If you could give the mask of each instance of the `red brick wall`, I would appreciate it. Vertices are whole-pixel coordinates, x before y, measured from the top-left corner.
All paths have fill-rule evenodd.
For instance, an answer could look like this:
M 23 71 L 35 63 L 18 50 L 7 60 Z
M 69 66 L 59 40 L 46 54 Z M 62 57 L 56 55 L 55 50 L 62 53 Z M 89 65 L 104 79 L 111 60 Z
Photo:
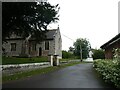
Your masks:
M 108 59 L 112 59 L 113 58 L 112 47 L 107 47 L 109 48 L 105 49 L 105 58 Z
M 105 49 L 105 58 L 108 59 L 113 59 L 113 48 L 120 48 L 120 40 L 116 42 Z

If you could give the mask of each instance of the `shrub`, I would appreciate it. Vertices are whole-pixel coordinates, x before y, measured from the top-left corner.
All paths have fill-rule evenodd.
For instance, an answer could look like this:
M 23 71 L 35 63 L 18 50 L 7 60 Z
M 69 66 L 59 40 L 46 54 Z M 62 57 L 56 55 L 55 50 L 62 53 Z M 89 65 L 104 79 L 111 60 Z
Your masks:
M 113 49 L 114 55 L 113 53 L 114 59 L 118 59 L 120 62 L 120 48 L 118 48 L 114 49 L 116 48 Z
M 71 53 L 63 50 L 62 53 L 62 58 L 66 59 L 71 58 L 73 58 L 75 56 Z
M 93 57 L 94 61 L 96 59 L 105 59 L 105 55 L 103 50 L 99 49 L 94 49 L 93 52 Z
M 110 83 L 111 83 L 117 87 L 118 88 L 120 88 L 120 65 L 118 61 L 119 60 L 95 60 L 94 62 L 94 66 L 92 66 L 96 69 L 95 70 L 99 72 L 99 73 L 105 81 L 105 82 Z

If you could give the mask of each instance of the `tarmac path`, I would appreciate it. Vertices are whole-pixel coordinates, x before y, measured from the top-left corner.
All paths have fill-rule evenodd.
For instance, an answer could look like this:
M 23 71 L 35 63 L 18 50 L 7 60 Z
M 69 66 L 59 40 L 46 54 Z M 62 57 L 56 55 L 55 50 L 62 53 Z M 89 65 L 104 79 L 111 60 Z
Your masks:
M 91 63 L 82 63 L 84 64 L 79 64 L 72 66 L 67 67 L 59 70 L 57 71 L 52 72 L 45 74 L 41 75 L 37 75 L 30 77 L 29 77 L 25 79 L 18 80 L 7 83 L 5 83 L 1 86 L 4 88 L 103 88 L 110 87 L 103 83 L 103 82 L 96 74 L 96 73 L 93 68 L 93 64 Z

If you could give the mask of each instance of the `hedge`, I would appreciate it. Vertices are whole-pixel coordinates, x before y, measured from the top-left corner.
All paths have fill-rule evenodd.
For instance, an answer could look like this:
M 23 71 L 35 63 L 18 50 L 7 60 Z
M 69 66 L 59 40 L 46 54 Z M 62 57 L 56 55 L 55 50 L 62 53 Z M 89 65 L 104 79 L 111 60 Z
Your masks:
M 93 64 L 93 66 L 95 69 L 102 77 L 105 81 L 105 82 L 110 83 L 117 87 L 118 88 L 120 88 L 120 61 L 116 60 L 95 60 Z

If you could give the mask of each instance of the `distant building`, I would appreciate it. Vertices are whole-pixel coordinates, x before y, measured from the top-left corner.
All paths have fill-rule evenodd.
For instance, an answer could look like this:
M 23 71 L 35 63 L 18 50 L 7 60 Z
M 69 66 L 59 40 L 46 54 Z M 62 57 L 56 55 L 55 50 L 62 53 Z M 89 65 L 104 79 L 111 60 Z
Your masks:
M 58 55 L 60 59 L 61 57 L 62 59 L 62 40 L 59 28 L 58 29 L 48 30 L 47 34 L 46 32 L 46 36 L 47 38 L 45 40 L 40 43 L 35 43 L 35 40 L 29 39 L 25 47 L 24 45 L 23 47 L 24 43 L 25 40 L 24 39 L 15 35 L 10 35 L 12 36 L 8 39 L 6 39 L 7 41 L 8 42 L 3 44 L 3 49 L 4 47 L 6 56 L 18 56 L 22 55 L 23 51 L 25 54 L 26 55 L 32 57 L 39 56 L 43 56 L 54 55 Z M 25 49 L 23 48 L 26 47 Z
M 110 40 L 101 46 L 101 48 L 105 50 L 105 58 L 108 59 L 112 59 L 113 57 L 113 48 L 120 48 L 120 33 L 114 37 Z

